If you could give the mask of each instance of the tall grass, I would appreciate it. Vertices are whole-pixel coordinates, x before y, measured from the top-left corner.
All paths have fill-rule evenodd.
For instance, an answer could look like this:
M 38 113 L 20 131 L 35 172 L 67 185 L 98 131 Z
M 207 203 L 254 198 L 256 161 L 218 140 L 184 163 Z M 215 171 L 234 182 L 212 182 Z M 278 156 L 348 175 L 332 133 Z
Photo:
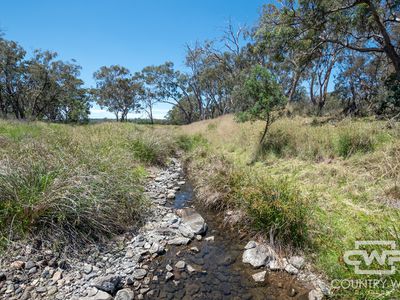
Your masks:
M 64 245 L 78 245 L 83 242 L 99 240 L 122 231 L 140 222 L 146 210 L 147 204 L 142 192 L 143 181 L 145 177 L 145 164 L 163 164 L 174 150 L 172 139 L 166 136 L 162 130 L 158 131 L 145 127 L 128 124 L 104 124 L 73 127 L 73 126 L 36 123 L 27 124 L 0 122 L 0 142 L 2 146 L 0 150 L 0 234 L 4 242 L 30 236 L 40 237 L 44 240 Z

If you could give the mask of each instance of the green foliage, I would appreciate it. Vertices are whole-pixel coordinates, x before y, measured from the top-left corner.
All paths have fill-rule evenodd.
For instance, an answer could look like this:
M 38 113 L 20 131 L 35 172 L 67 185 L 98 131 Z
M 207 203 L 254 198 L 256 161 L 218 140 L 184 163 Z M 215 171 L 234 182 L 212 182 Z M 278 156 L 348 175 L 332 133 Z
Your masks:
M 285 105 L 285 98 L 282 94 L 281 90 L 271 74 L 267 69 L 257 65 L 252 69 L 251 73 L 245 83 L 245 89 L 250 101 L 242 107 L 243 111 L 238 118 L 243 121 L 247 119 L 254 120 L 265 120 L 269 117 L 272 110 L 280 108 Z

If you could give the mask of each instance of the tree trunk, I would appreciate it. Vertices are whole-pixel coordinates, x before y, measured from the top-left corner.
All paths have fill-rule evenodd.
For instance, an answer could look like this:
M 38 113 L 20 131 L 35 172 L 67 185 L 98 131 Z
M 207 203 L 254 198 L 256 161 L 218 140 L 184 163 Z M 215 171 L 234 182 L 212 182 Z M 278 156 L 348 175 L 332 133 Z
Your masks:
M 259 143 L 261 146 L 264 142 L 267 135 L 270 124 L 270 113 L 267 113 L 266 124 L 261 138 Z
M 384 44 L 383 50 L 391 61 L 395 69 L 397 79 L 400 79 L 400 56 L 396 51 L 395 47 L 393 45 L 390 37 L 385 26 L 378 13 L 376 8 L 372 2 L 372 1 L 368 0 L 364 1 L 366 2 L 374 20 L 382 35 L 383 36 Z

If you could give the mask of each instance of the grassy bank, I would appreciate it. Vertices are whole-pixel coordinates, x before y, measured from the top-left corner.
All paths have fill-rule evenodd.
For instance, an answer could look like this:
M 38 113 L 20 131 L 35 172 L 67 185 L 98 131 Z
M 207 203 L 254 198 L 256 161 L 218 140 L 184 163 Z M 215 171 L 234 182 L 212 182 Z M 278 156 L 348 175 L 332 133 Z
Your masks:
M 182 128 L 182 133 L 187 135 L 187 144 L 195 144 L 189 155 L 189 165 L 203 198 L 208 204 L 225 211 L 239 209 L 245 212 L 244 223 L 264 232 L 267 237 L 272 233 L 276 240 L 288 245 L 293 245 L 296 251 L 304 251 L 317 270 L 327 275 L 328 279 L 375 279 L 380 277 L 354 274 L 354 267 L 346 265 L 343 260 L 344 251 L 354 249 L 355 240 L 393 240 L 399 243 L 400 171 L 400 127 L 386 122 L 367 120 L 346 120 L 333 122 L 321 119 L 294 118 L 280 120 L 273 124 L 267 141 L 260 149 L 255 149 L 263 123 L 236 123 L 230 115 L 218 119 L 191 124 Z M 336 290 L 336 298 L 381 299 L 399 297 L 398 289 L 356 289 Z M 247 165 L 256 153 L 258 161 L 253 165 Z M 399 273 L 389 278 L 400 280 Z M 206 142 L 198 143 L 205 138 Z
M 147 206 L 142 191 L 143 181 L 146 175 L 145 166 L 164 163 L 174 150 L 173 139 L 165 134 L 168 128 L 148 127 L 139 125 L 110 123 L 82 126 L 75 126 L 40 123 L 21 123 L 0 121 L 0 238 L 3 245 L 22 238 L 38 238 L 56 245 L 77 245 L 83 242 L 99 240 L 136 225 L 141 219 Z

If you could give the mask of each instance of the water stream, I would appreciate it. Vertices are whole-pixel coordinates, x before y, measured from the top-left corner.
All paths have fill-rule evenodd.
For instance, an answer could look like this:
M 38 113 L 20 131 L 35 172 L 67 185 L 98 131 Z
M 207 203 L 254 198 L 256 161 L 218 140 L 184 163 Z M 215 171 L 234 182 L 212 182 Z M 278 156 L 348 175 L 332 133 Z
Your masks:
M 207 222 L 209 228 L 206 235 L 201 241 L 195 240 L 185 247 L 173 247 L 158 261 L 154 262 L 158 269 L 165 270 L 167 264 L 174 266 L 178 261 L 182 260 L 196 269 L 191 275 L 186 271 L 174 271 L 174 279 L 172 280 L 151 283 L 151 289 L 155 291 L 151 299 L 264 299 L 308 299 L 308 289 L 304 288 L 294 277 L 284 272 L 275 272 L 267 273 L 266 280 L 261 283 L 256 283 L 250 275 L 263 270 L 255 270 L 251 267 L 242 263 L 243 247 L 249 241 L 240 239 L 234 232 L 222 227 L 218 215 L 211 211 L 200 207 L 195 207 Z M 190 207 L 195 203 L 193 189 L 190 183 L 186 182 L 169 205 L 175 208 Z M 214 237 L 214 241 L 206 241 L 206 237 Z M 191 250 L 192 246 L 198 248 L 199 252 Z

